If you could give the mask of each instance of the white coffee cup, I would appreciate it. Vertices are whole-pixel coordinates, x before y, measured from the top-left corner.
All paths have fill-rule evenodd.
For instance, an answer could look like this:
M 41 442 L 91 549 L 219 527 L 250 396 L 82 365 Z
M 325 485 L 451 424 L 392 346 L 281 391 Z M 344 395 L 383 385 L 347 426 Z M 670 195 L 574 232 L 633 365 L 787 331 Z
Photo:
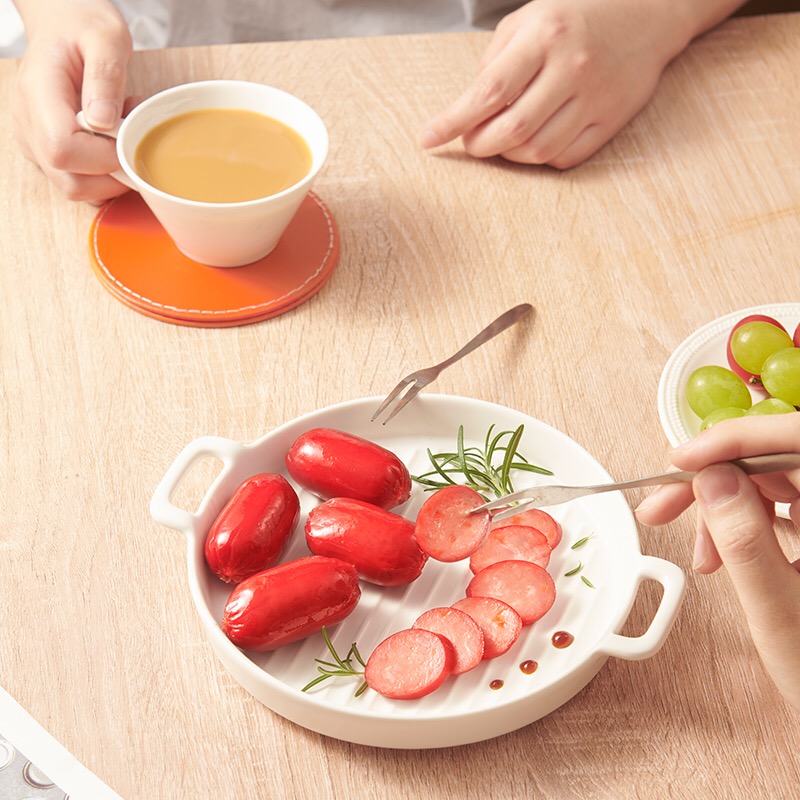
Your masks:
M 197 263 L 218 267 L 238 267 L 259 260 L 272 251 L 300 207 L 327 156 L 328 136 L 326 127 L 315 111 L 298 98 L 284 91 L 262 84 L 232 80 L 212 80 L 179 85 L 152 96 L 133 109 L 116 130 L 102 133 L 116 138 L 117 154 L 122 170 L 114 173 L 114 177 L 139 193 L 180 251 Z M 302 180 L 281 192 L 251 201 L 223 203 L 193 201 L 168 194 L 149 184 L 138 175 L 133 166 L 136 150 L 143 137 L 157 125 L 180 114 L 208 108 L 240 109 L 260 113 L 279 121 L 296 131 L 308 144 L 312 159 L 311 168 Z M 86 131 L 92 131 L 80 112 L 78 122 Z

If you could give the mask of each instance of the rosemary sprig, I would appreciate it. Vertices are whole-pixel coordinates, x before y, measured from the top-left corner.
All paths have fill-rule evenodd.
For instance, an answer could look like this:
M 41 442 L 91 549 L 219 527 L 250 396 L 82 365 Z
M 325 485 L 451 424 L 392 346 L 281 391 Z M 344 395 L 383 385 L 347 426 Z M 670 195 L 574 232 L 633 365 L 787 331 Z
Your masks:
M 327 630 L 324 626 L 321 631 L 327 647 L 333 658 L 333 662 L 315 657 L 319 674 L 302 689 L 304 693 L 316 685 L 330 678 L 339 677 L 361 676 L 362 680 L 355 692 L 355 697 L 359 696 L 367 689 L 367 683 L 363 678 L 366 665 L 358 650 L 356 643 L 352 643 L 348 652 L 344 658 L 339 656 L 328 634 Z M 353 658 L 363 668 L 358 670 L 353 664 Z
M 464 441 L 464 425 L 458 427 L 456 451 L 437 453 L 427 450 L 432 470 L 412 477 L 414 481 L 423 486 L 425 491 L 432 491 L 461 482 L 479 492 L 487 499 L 487 495 L 502 496 L 514 492 L 511 475 L 512 471 L 517 470 L 552 476 L 552 471 L 530 463 L 518 450 L 524 429 L 524 424 L 516 429 L 494 433 L 495 426 L 491 425 L 486 434 L 483 447 L 466 447 Z M 465 481 L 455 480 L 454 476 L 465 479 Z
M 579 562 L 577 566 L 568 571 L 563 574 L 566 577 L 572 576 L 579 573 L 583 568 L 582 562 Z

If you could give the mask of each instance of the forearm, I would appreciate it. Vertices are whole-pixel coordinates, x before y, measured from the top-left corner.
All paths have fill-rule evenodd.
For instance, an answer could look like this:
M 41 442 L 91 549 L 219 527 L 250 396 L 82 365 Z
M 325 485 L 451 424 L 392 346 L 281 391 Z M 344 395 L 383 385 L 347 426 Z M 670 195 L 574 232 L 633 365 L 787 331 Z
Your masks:
M 687 46 L 692 40 L 718 25 L 744 5 L 746 0 L 709 0 L 705 2 L 698 0 L 666 0 L 667 4 L 680 21 L 679 25 L 683 39 L 682 48 Z

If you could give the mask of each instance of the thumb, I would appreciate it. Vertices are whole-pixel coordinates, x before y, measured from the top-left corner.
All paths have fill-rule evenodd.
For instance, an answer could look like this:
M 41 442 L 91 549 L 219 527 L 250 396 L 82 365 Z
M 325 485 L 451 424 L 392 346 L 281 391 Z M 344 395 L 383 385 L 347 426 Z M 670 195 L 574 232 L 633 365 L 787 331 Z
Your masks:
M 785 599 L 786 591 L 795 591 L 796 573 L 784 555 L 776 538 L 771 517 L 766 509 L 756 486 L 741 470 L 729 464 L 719 464 L 700 471 L 693 481 L 698 509 L 713 540 L 720 557 L 728 572 L 750 623 L 758 628 L 767 629 L 786 614 Z
M 89 32 L 83 44 L 84 66 L 82 93 L 82 107 L 85 118 L 89 125 L 100 131 L 109 131 L 117 125 L 122 115 L 128 64 L 132 50 L 129 32 L 125 29 L 108 39 L 102 30 Z

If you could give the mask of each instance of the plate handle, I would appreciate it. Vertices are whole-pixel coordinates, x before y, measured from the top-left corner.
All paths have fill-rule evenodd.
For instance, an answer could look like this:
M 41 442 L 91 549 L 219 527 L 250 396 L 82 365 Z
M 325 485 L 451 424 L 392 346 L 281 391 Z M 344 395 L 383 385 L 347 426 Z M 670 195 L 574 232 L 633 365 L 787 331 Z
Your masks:
M 665 641 L 679 612 L 686 586 L 686 579 L 682 570 L 676 565 L 663 559 L 642 555 L 640 581 L 648 578 L 659 582 L 663 588 L 662 598 L 649 627 L 642 635 L 635 637 L 624 636 L 616 633 L 609 633 L 599 642 L 598 651 L 605 654 L 631 660 L 641 660 L 653 656 L 661 647 Z
M 222 460 L 223 466 L 212 486 L 207 491 L 199 507 L 203 506 L 212 489 L 223 480 L 232 467 L 234 460 L 244 448 L 236 442 L 222 437 L 207 436 L 196 439 L 185 446 L 168 469 L 155 490 L 150 503 L 150 515 L 158 522 L 167 527 L 186 532 L 192 531 L 198 519 L 198 515 L 175 506 L 172 501 L 172 496 L 193 465 L 202 458 L 210 456 Z

